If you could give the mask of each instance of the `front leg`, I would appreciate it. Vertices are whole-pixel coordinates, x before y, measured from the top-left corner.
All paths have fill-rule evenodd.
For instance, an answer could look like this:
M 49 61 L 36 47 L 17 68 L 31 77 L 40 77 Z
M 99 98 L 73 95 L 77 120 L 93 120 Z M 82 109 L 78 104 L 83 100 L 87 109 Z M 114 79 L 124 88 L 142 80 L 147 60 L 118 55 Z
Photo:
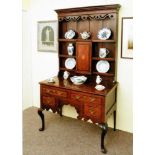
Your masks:
M 107 151 L 104 145 L 104 139 L 106 134 L 108 130 L 108 125 L 109 124 L 105 123 L 101 125 L 102 130 L 101 137 L 101 150 L 103 153 L 107 153 Z
M 45 124 L 44 121 L 44 115 L 42 111 L 44 110 L 41 108 L 38 109 L 38 114 L 41 118 L 42 123 L 42 127 L 38 130 L 40 131 L 44 131 Z

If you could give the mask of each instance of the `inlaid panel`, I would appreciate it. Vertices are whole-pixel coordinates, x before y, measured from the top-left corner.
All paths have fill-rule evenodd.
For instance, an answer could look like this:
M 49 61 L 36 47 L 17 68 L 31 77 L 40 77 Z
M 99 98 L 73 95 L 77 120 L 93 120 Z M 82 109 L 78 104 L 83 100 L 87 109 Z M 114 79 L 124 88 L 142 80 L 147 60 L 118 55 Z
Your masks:
M 76 45 L 77 63 L 76 68 L 77 72 L 84 73 L 91 73 L 91 57 L 92 53 L 91 55 L 92 43 L 90 42 L 77 42 Z

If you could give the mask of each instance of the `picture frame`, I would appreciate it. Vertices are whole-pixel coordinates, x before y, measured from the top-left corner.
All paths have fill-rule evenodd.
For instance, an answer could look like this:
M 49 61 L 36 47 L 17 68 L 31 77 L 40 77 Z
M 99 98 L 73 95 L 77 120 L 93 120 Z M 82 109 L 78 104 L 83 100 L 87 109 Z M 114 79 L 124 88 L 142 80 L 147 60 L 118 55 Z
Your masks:
M 37 39 L 38 39 L 37 43 L 37 47 L 38 51 L 47 52 L 56 52 L 57 50 L 58 41 L 57 43 L 58 33 L 58 21 L 56 20 L 50 20 L 48 21 L 38 21 L 38 30 Z
M 121 58 L 129 59 L 133 59 L 133 17 L 122 17 L 122 22 L 121 37 Z

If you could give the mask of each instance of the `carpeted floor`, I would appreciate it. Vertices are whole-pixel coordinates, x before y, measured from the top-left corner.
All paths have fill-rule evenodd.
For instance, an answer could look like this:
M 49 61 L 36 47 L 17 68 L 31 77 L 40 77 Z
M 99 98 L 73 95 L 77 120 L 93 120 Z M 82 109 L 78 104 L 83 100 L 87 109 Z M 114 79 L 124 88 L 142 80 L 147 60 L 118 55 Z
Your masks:
M 61 117 L 58 115 L 51 112 L 44 111 L 45 117 L 45 130 L 41 132 L 38 130 L 41 126 L 41 122 L 40 118 L 37 113 L 37 108 L 33 107 L 26 109 L 23 113 L 23 155 L 104 155 L 100 151 L 100 141 L 101 129 L 96 125 L 71 118 L 65 117 L 66 116 Z M 109 128 L 108 133 L 105 139 L 105 145 L 108 151 L 107 155 L 132 155 L 132 134 L 118 130 L 114 132 L 113 130 Z

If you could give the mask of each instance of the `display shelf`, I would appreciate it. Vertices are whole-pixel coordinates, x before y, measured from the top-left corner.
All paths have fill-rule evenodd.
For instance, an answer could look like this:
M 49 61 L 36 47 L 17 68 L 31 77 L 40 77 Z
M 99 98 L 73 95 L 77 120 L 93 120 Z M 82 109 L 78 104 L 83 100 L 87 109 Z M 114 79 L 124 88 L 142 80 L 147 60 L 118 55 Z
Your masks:
M 97 72 L 93 72 L 93 74 L 101 75 L 111 77 L 115 76 L 114 75 L 113 73 L 103 73 Z
M 70 71 L 75 72 L 77 70 L 73 69 L 68 69 L 64 67 L 60 67 L 60 70 L 66 71 Z
M 67 58 L 75 58 L 76 60 L 76 56 L 72 55 L 67 55 L 59 54 L 59 58 L 60 57 L 64 58 L 62 57 Z
M 115 61 L 115 59 L 113 58 L 102 58 L 96 57 L 92 57 L 92 60 L 104 60 L 111 61 Z
M 92 42 L 97 42 L 110 43 L 115 43 L 117 41 L 113 40 L 105 40 L 93 39 Z

